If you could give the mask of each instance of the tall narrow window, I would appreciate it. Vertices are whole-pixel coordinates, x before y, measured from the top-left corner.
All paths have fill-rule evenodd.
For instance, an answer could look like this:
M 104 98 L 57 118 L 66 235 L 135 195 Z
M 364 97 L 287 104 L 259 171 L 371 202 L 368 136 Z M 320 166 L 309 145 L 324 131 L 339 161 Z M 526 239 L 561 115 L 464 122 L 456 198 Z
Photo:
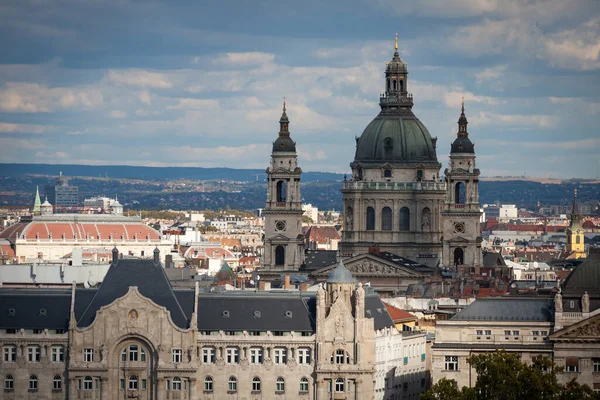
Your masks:
M 308 392 L 309 384 L 308 378 L 304 377 L 300 379 L 300 392 L 304 392 L 302 393 Z
M 175 391 L 181 391 L 181 378 L 177 377 L 174 377 L 172 383 L 172 390 Z
M 284 392 L 285 390 L 285 379 L 282 377 L 278 377 L 276 381 L 276 392 Z
M 36 375 L 31 375 L 29 379 L 29 391 L 38 391 L 38 379 Z
M 399 81 L 400 85 L 400 92 L 404 92 L 404 81 L 402 80 Z
M 129 377 L 128 384 L 128 389 L 131 390 L 138 390 L 138 377 L 134 375 L 133 375 Z
M 16 362 L 17 352 L 16 346 L 12 345 L 5 345 L 3 350 L 4 354 L 4 362 L 9 363 L 11 363 Z
M 206 376 L 204 382 L 204 391 L 208 392 L 212 392 L 213 390 L 213 378 L 210 376 Z
M 230 376 L 228 382 L 228 391 L 231 392 L 236 392 L 237 390 L 237 378 L 234 376 Z
M 410 212 L 409 208 L 405 207 L 404 207 L 400 209 L 400 225 L 399 227 L 401 231 L 409 231 L 410 229 Z
M 51 361 L 54 363 L 63 362 L 64 360 L 64 347 L 62 346 L 53 346 L 51 349 Z
M 457 182 L 455 186 L 455 203 L 458 204 L 465 204 L 466 193 L 465 184 L 461 182 Z
M 4 384 L 4 390 L 7 391 L 13 391 L 14 389 L 14 379 L 12 375 L 8 375 L 5 377 Z
M 59 375 L 55 375 L 53 379 L 53 390 L 56 391 L 61 391 L 62 389 L 62 377 Z
M 252 391 L 255 392 L 260 392 L 261 390 L 261 382 L 260 378 L 256 377 L 254 377 L 252 383 Z
M 373 207 L 367 207 L 366 214 L 366 230 L 371 231 L 375 229 L 375 211 Z
M 280 245 L 275 248 L 275 265 L 278 266 L 284 266 L 285 264 L 285 247 L 281 245 Z
M 276 185 L 276 191 L 277 197 L 276 201 L 279 202 L 286 202 L 287 192 L 287 183 L 284 181 L 278 181 Z
M 392 229 L 392 209 L 389 207 L 384 207 L 382 210 L 382 216 L 381 214 L 382 224 L 382 230 L 387 231 L 391 231 Z
M 335 382 L 335 392 L 344 392 L 344 379 L 342 378 L 337 378 Z

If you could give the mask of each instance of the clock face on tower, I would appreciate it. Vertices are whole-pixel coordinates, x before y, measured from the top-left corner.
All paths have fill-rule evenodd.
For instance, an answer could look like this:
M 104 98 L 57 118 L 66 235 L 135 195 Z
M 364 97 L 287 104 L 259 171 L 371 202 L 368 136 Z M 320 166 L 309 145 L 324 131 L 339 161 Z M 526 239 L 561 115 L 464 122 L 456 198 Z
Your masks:
M 285 221 L 283 221 L 279 220 L 275 222 L 275 230 L 279 232 L 282 232 L 286 230 L 286 225 Z
M 464 233 L 465 231 L 465 227 L 464 223 L 460 222 L 458 222 L 454 224 L 454 231 L 457 233 Z

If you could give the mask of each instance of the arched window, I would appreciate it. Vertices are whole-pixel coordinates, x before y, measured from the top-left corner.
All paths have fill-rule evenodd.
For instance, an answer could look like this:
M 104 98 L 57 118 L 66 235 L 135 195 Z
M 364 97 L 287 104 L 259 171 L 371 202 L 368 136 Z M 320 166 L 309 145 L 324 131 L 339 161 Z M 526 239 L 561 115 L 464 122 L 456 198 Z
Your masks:
M 454 263 L 455 265 L 459 265 L 463 264 L 464 256 L 464 252 L 462 248 L 456 248 L 454 251 Z
M 254 377 L 252 381 L 252 391 L 255 392 L 260 392 L 261 390 L 261 381 L 259 377 Z
M 282 377 L 278 377 L 276 381 L 276 391 L 279 392 L 284 392 L 285 390 L 285 379 Z
M 206 376 L 204 380 L 204 391 L 208 392 L 212 392 L 213 390 L 213 378 L 210 376 Z
M 387 79 L 387 90 L 389 93 L 390 89 L 390 79 Z
M 55 375 L 53 378 L 53 390 L 58 391 L 62 390 L 62 377 L 59 375 Z
M 5 377 L 4 384 L 4 390 L 7 391 L 13 391 L 14 389 L 14 379 L 12 375 L 8 375 Z
M 134 375 L 133 375 L 129 377 L 128 384 L 128 389 L 131 390 L 138 390 L 138 377 Z
M 408 207 L 402 207 L 400 210 L 400 222 L 399 229 L 402 231 L 409 231 L 410 229 L 410 211 Z
M 373 207 L 367 207 L 366 216 L 366 230 L 370 230 L 371 231 L 375 229 L 375 211 Z
M 458 204 L 465 204 L 466 191 L 464 183 L 460 182 L 457 182 L 455 186 L 455 203 Z
M 400 87 L 400 91 L 403 92 L 404 92 L 404 84 L 403 80 L 401 80 L 399 81 Z
M 423 177 L 423 171 L 421 170 L 417 170 L 417 180 L 418 182 L 422 181 Z
M 83 380 L 83 390 L 92 390 L 93 388 L 93 381 L 91 377 L 90 376 L 86 376 Z
M 424 207 L 422 211 L 421 218 L 422 232 L 426 232 L 430 231 L 431 223 L 431 211 L 428 207 Z
M 276 186 L 277 190 L 276 195 L 277 193 L 277 202 L 286 202 L 287 192 L 287 185 L 285 181 L 278 181 Z
M 346 227 L 345 225 L 346 230 L 351 231 L 353 228 L 353 208 L 350 206 L 348 206 L 346 212 L 345 223 Z
M 342 378 L 337 378 L 335 382 L 335 392 L 344 392 L 344 379 Z
M 236 392 L 237 390 L 237 380 L 235 376 L 230 376 L 228 382 L 228 391 L 231 392 Z
M 281 245 L 280 245 L 276 247 L 275 252 L 275 265 L 277 266 L 281 266 L 285 265 L 285 247 Z
M 181 389 L 181 378 L 177 377 L 174 377 L 172 383 L 172 390 L 175 391 L 180 391 Z
M 576 244 L 580 244 L 580 236 L 578 235 L 576 235 Z
M 309 387 L 309 383 L 308 378 L 304 377 L 300 379 L 300 392 L 308 392 Z
M 31 375 L 29 379 L 29 390 L 32 391 L 37 391 L 38 389 L 38 379 L 36 375 Z
M 387 231 L 391 231 L 392 229 L 392 209 L 389 207 L 383 207 L 381 216 L 382 222 L 382 230 Z

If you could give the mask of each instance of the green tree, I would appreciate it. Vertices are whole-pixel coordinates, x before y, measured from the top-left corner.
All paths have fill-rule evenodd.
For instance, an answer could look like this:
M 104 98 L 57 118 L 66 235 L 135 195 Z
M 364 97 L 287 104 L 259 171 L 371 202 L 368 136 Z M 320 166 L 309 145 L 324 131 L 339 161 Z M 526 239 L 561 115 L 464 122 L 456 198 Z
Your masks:
M 302 218 L 302 223 L 311 224 L 314 222 L 311 218 L 305 215 L 303 215 Z
M 586 385 L 580 385 L 574 380 L 563 386 L 558 381 L 558 374 L 562 373 L 562 369 L 554 365 L 553 361 L 548 358 L 538 357 L 530 364 L 523 363 L 518 354 L 496 351 L 497 352 L 473 355 L 466 360 L 477 373 L 477 379 L 473 388 L 464 387 L 459 391 L 455 380 L 442 379 L 432 386 L 428 392 L 421 396 L 421 400 L 444 400 L 448 399 L 467 400 L 518 400 L 522 399 L 533 400 L 587 400 L 600 399 L 600 395 L 594 392 Z

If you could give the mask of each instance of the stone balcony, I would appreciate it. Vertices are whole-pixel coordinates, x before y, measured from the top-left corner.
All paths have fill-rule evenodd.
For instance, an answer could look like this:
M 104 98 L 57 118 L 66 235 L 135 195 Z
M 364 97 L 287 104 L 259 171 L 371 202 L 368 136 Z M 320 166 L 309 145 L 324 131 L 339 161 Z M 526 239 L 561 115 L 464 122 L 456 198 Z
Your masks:
M 421 182 L 377 182 L 355 181 L 343 181 L 343 190 L 363 190 L 386 191 L 446 191 L 446 183 L 444 182 L 427 181 Z

